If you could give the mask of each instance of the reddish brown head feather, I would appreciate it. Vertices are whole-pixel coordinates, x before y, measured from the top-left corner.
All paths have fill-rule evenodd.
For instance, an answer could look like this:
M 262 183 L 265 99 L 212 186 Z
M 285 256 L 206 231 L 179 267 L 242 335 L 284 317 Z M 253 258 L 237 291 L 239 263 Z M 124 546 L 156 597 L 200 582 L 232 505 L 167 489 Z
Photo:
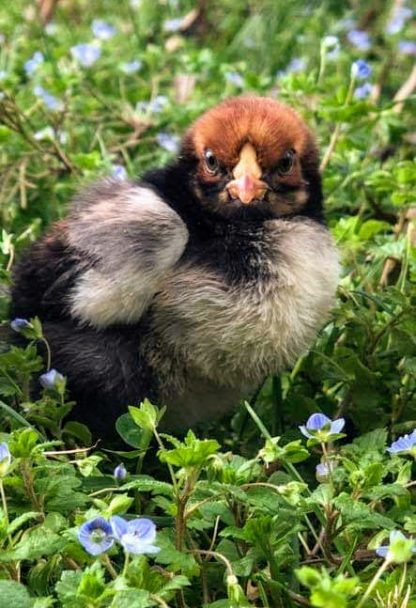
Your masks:
M 219 161 L 228 167 L 233 167 L 238 163 L 240 150 L 245 143 L 249 142 L 255 147 L 259 163 L 263 169 L 273 168 L 287 149 L 294 149 L 301 158 L 306 153 L 316 149 L 313 137 L 303 121 L 292 109 L 270 98 L 249 96 L 228 99 L 207 112 L 198 119 L 185 135 L 184 144 L 185 151 L 196 152 L 198 157 L 202 158 L 204 150 L 210 148 Z

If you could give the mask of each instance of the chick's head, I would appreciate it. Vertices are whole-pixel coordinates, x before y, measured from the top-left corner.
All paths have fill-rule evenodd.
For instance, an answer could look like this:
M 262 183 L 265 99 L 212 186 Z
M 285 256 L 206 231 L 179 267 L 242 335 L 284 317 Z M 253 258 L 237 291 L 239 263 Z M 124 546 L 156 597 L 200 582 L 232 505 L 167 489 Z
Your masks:
M 202 206 L 214 213 L 229 218 L 272 218 L 299 215 L 307 215 L 320 219 L 322 212 L 322 196 L 318 162 L 318 152 L 314 138 L 304 122 L 296 112 L 287 106 L 269 98 L 252 96 L 228 99 L 204 114 L 190 127 L 184 138 L 182 149 L 182 158 L 191 165 L 191 188 Z

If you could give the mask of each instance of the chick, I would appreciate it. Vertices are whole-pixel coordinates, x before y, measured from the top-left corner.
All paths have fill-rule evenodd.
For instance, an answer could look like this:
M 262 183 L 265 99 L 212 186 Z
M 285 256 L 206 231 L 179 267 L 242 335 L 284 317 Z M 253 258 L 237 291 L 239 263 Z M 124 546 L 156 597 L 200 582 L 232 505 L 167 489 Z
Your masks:
M 58 223 L 22 257 L 14 275 L 13 314 L 18 317 L 40 316 L 51 348 L 54 367 L 67 375 L 71 397 L 77 401 L 75 415 L 99 435 L 108 434 L 128 404 L 137 404 L 146 397 L 168 408 L 163 422 L 166 429 L 186 428 L 224 414 L 244 396 L 249 396 L 266 376 L 289 367 L 311 344 L 332 307 L 338 276 L 338 255 L 323 219 L 322 194 L 315 138 L 294 110 L 270 98 L 252 97 L 231 98 L 203 114 L 185 134 L 180 154 L 172 165 L 147 173 L 139 182 L 106 180 L 91 187 L 76 199 L 67 219 Z

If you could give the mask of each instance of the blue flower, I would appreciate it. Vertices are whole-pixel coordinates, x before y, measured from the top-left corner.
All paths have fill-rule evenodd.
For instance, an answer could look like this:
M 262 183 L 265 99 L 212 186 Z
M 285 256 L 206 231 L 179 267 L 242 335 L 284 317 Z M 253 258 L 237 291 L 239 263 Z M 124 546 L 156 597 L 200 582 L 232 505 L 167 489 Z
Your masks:
M 168 103 L 168 98 L 163 95 L 159 95 L 149 102 L 138 102 L 136 105 L 136 111 L 146 113 L 148 112 L 155 113 L 159 113 L 165 108 Z
M 310 416 L 305 425 L 299 427 L 302 434 L 309 439 L 315 438 L 321 441 L 326 441 L 330 440 L 330 436 L 341 432 L 345 424 L 345 420 L 341 418 L 333 421 L 325 415 L 321 413 L 315 413 Z
M 125 479 L 127 475 L 127 471 L 124 465 L 125 464 L 120 464 L 114 469 L 113 474 L 115 480 L 119 482 L 124 480 Z
M 329 35 L 324 37 L 322 41 L 322 45 L 324 48 L 326 53 L 326 57 L 331 60 L 338 58 L 340 51 L 340 46 L 338 37 L 333 35 Z M 306 66 L 306 62 L 303 68 L 303 70 Z
M 367 82 L 364 83 L 364 84 L 359 87 L 356 88 L 354 92 L 354 97 L 359 100 L 364 99 L 370 95 L 373 89 L 373 85 Z
M 52 127 L 48 126 L 36 132 L 35 132 L 33 136 L 35 140 L 41 141 L 44 140 L 54 140 L 55 138 L 55 133 Z
M 371 48 L 371 42 L 369 34 L 363 30 L 352 30 L 348 32 L 347 37 L 348 41 L 356 48 L 361 51 L 365 51 Z
M 397 530 L 392 530 L 389 535 L 389 545 L 379 546 L 375 551 L 378 556 L 394 561 L 395 553 L 394 548 L 395 550 L 394 544 L 398 541 L 402 546 L 400 548 L 402 553 L 403 549 L 403 544 L 409 544 L 408 551 L 410 548 L 409 554 L 407 558 L 410 558 L 412 553 L 416 553 L 416 547 L 413 539 L 408 539 L 401 531 Z M 407 561 L 405 556 L 402 555 L 400 556 L 405 558 L 403 561 Z
M 101 55 L 101 50 L 98 46 L 91 44 L 81 43 L 72 47 L 71 47 L 70 51 L 72 56 L 81 66 L 86 67 L 90 67 L 98 60 Z
M 168 98 L 163 95 L 159 95 L 150 102 L 148 107 L 149 107 L 150 112 L 157 113 L 161 112 L 168 104 Z
M 296 57 L 292 59 L 284 70 L 280 70 L 276 73 L 276 77 L 280 77 L 292 73 L 296 73 L 304 71 L 306 67 L 307 63 L 304 57 Z
M 352 63 L 351 70 L 351 77 L 352 77 L 358 80 L 366 80 L 372 74 L 372 69 L 364 60 L 360 59 Z
M 163 25 L 163 31 L 171 33 L 176 32 L 180 30 L 183 22 L 183 18 L 174 18 L 172 19 L 166 20 Z
M 0 478 L 5 476 L 7 474 L 11 461 L 11 455 L 7 444 L 5 443 L 1 443 L 0 446 Z
M 112 165 L 111 174 L 112 177 L 119 180 L 123 180 L 127 179 L 127 173 L 125 168 L 121 165 Z
M 225 78 L 227 82 L 239 88 L 243 88 L 244 86 L 244 80 L 242 76 L 236 72 L 226 72 L 225 74 Z
M 65 381 L 64 376 L 54 369 L 50 369 L 49 371 L 41 375 L 39 379 L 40 383 L 43 388 L 51 390 L 54 389 L 59 389 Z
M 409 8 L 399 6 L 394 10 L 391 18 L 386 25 L 385 29 L 385 33 L 392 35 L 399 33 L 405 25 L 406 21 L 410 19 L 413 15 L 413 11 Z
M 335 471 L 336 463 L 332 461 L 322 462 L 316 466 L 316 477 L 318 481 L 322 483 L 328 481 L 332 472 Z
M 399 51 L 400 53 L 405 55 L 416 56 L 416 43 L 412 41 L 400 41 L 398 47 L 399 47 Z
M 132 61 L 124 63 L 121 66 L 121 70 L 126 74 L 132 74 L 137 72 L 141 69 L 143 64 L 142 61 L 138 60 L 132 60 Z
M 56 33 L 57 35 L 58 28 L 56 24 L 52 22 L 49 22 L 44 28 L 45 33 L 49 36 L 54 36 Z
M 46 106 L 49 109 L 53 111 L 60 111 L 63 109 L 63 105 L 62 101 L 57 98 L 47 91 L 40 85 L 36 85 L 33 90 L 35 96 L 42 100 L 42 101 Z
M 323 38 L 322 43 L 325 48 L 330 49 L 334 48 L 339 46 L 339 38 L 333 35 L 328 35 Z
M 7 70 L 0 70 L 0 80 L 2 80 L 6 79 L 7 75 L 8 75 L 6 71 Z
M 36 51 L 32 57 L 24 64 L 24 69 L 26 73 L 28 76 L 32 76 L 34 73 L 44 61 L 44 56 L 41 51 Z
M 146 518 L 140 518 L 129 521 L 128 522 L 119 516 L 115 515 L 110 518 L 110 522 L 114 537 L 119 541 L 127 553 L 138 554 L 153 554 L 159 552 L 160 548 L 153 544 L 156 538 L 156 526 L 152 521 Z
M 83 546 L 87 552 L 94 556 L 102 553 L 109 549 L 114 543 L 114 539 L 112 535 L 112 526 L 102 517 L 97 517 L 85 523 L 81 526 L 78 532 L 78 537 L 79 541 Z
M 24 330 L 32 327 L 32 325 L 28 320 L 21 318 L 15 318 L 10 324 L 11 327 L 15 332 L 20 333 Z
M 416 428 L 411 434 L 407 434 L 395 440 L 387 450 L 390 454 L 411 453 L 416 452 Z
M 109 40 L 115 35 L 117 31 L 115 27 L 99 19 L 95 19 L 92 23 L 91 29 L 95 37 L 101 40 Z
M 179 148 L 179 139 L 178 137 L 165 132 L 161 132 L 156 135 L 156 140 L 160 147 L 164 149 L 169 152 L 174 153 L 178 152 Z

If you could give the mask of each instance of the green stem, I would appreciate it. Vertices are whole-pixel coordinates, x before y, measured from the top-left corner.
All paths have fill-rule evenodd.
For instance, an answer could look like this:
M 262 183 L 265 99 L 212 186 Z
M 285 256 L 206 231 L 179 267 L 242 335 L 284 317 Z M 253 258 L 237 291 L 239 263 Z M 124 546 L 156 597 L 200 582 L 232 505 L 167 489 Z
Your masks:
M 322 43 L 321 42 L 320 53 L 320 63 L 317 84 L 320 85 L 322 81 L 326 66 L 326 56 L 327 50 L 324 44 Z
M 176 495 L 178 495 L 178 487 L 176 478 L 172 465 L 168 462 L 166 462 L 171 477 L 174 490 Z M 166 449 L 160 436 L 156 428 L 153 430 L 155 437 L 161 451 L 166 451 Z
M 127 570 L 129 563 L 130 554 L 126 551 L 125 554 L 125 559 L 123 568 L 122 573 L 122 577 L 125 578 L 127 573 Z
M 0 494 L 1 498 L 2 506 L 5 516 L 8 525 L 9 522 L 6 496 L 4 490 L 3 480 L 1 478 L 0 481 Z
M 376 573 L 370 583 L 365 593 L 362 597 L 360 601 L 355 608 L 361 608 L 369 597 L 382 575 L 386 570 L 391 563 L 389 559 L 386 559 Z
M 102 557 L 102 561 L 107 569 L 112 579 L 116 580 L 118 575 L 112 564 L 107 554 L 103 554 Z
M 47 371 L 49 371 L 51 367 L 51 352 L 49 344 L 46 338 L 42 337 L 41 340 L 44 344 L 46 348 L 47 355 L 47 359 L 46 364 Z

